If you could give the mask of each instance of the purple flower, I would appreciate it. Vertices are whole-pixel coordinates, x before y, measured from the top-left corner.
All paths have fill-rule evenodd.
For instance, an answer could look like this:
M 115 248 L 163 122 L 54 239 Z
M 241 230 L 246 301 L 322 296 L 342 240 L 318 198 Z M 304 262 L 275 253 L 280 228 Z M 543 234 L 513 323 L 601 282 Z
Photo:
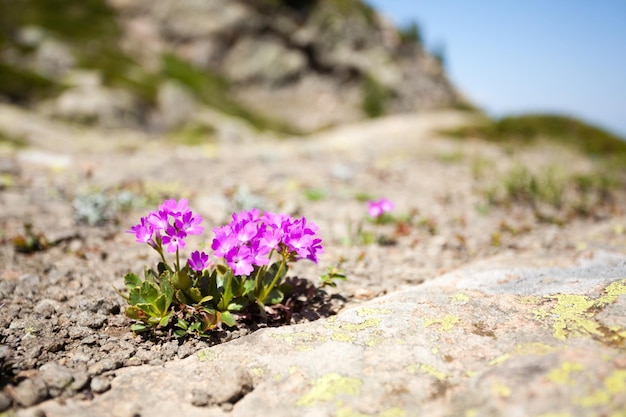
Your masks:
M 270 252 L 273 249 L 277 249 L 282 242 L 284 235 L 284 229 L 277 227 L 270 226 L 265 228 L 261 236 L 260 245 L 269 249 Z
M 135 225 L 125 232 L 128 233 L 134 233 L 136 237 L 136 241 L 140 243 L 146 243 L 150 242 L 152 238 L 153 230 L 151 226 L 147 221 L 146 217 L 142 217 L 139 224 Z
M 159 206 L 159 211 L 164 211 L 168 214 L 175 218 L 179 218 L 180 217 L 191 210 L 187 207 L 188 203 L 188 199 L 182 199 L 178 201 L 174 199 L 169 199 L 164 201 L 164 203 Z
M 214 229 L 215 236 L 211 246 L 216 256 L 223 258 L 235 275 L 248 275 L 254 270 L 254 266 L 260 266 L 267 265 L 270 261 L 270 255 L 274 249 L 281 253 L 285 249 L 290 256 L 294 256 L 298 259 L 309 259 L 317 263 L 317 256 L 323 252 L 321 241 L 316 235 L 318 228 L 314 223 L 307 223 L 305 218 L 295 220 L 286 214 L 276 214 L 268 212 L 261 216 L 258 210 L 255 209 L 238 213 L 233 213 L 231 223 L 225 226 Z
M 197 251 L 192 252 L 188 261 L 189 267 L 197 272 L 201 272 L 209 266 L 209 258 L 207 253 Z
M 381 198 L 380 200 L 376 201 L 368 201 L 368 213 L 371 217 L 376 218 L 380 217 L 385 213 L 392 211 L 394 208 L 394 204 L 389 200 L 385 198 Z
M 168 215 L 168 211 L 164 210 L 160 210 L 155 212 L 155 211 L 150 212 L 147 217 L 147 221 L 153 229 L 155 231 L 160 231 L 165 230 L 170 227 Z
M 289 224 L 294 221 L 291 217 L 285 214 L 279 214 L 270 212 L 266 212 L 261 219 L 265 224 L 269 226 L 273 226 L 277 228 L 282 228 L 286 226 L 286 224 Z
M 216 256 L 220 257 L 224 257 L 231 249 L 237 245 L 237 241 L 236 237 L 232 232 L 232 228 L 228 225 L 213 229 L 216 237 L 212 241 L 211 249 L 212 248 Z
M 307 224 L 307 220 L 304 217 L 294 221 L 285 233 L 284 241 L 283 242 L 290 251 L 299 259 L 309 259 L 317 263 L 317 255 L 323 253 L 323 248 L 321 244 L 321 239 L 315 237 L 318 227 L 313 223 Z
M 260 210 L 254 208 L 250 210 L 232 214 L 232 219 L 234 220 L 230 223 L 233 224 L 244 222 L 256 222 L 260 217 Z
M 179 248 L 183 249 L 185 245 L 184 239 L 187 235 L 183 230 L 177 230 L 174 226 L 169 226 L 165 232 L 166 234 L 162 238 L 162 243 L 167 245 L 167 251 L 170 253 L 176 252 Z
M 232 270 L 234 275 L 240 276 L 249 275 L 254 269 L 253 264 L 255 260 L 254 255 L 251 249 L 245 246 L 241 246 L 237 247 L 233 247 L 224 257 L 227 263 Z
M 319 239 L 313 239 L 312 243 L 309 247 L 309 254 L 306 258 L 310 260 L 315 263 L 319 262 L 318 261 L 318 255 L 323 254 L 324 250 L 322 244 L 321 245 L 322 240 L 318 238 Z
M 175 225 L 177 229 L 182 230 L 186 233 L 192 235 L 198 235 L 202 233 L 205 227 L 199 225 L 202 221 L 202 217 L 198 215 L 194 216 L 193 211 L 187 211 L 182 215 L 180 219 L 175 221 Z
M 259 227 L 257 223 L 253 221 L 249 220 L 244 220 L 237 223 L 231 227 L 235 233 L 237 240 L 242 244 L 247 244 L 251 243 L 254 238 L 258 235 L 259 231 Z

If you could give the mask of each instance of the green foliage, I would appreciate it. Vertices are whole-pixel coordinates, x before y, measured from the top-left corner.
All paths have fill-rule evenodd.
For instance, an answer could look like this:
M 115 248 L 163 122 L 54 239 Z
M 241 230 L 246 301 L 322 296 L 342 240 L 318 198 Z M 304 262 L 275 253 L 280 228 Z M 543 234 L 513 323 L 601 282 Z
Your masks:
M 25 148 L 27 145 L 27 141 L 22 137 L 9 135 L 1 131 L 0 132 L 0 146 L 7 146 L 11 148 Z M 1 73 L 1 68 L 0 71 Z
M 214 127 L 206 124 L 190 123 L 173 132 L 168 136 L 168 140 L 172 142 L 182 144 L 188 146 L 197 146 L 212 142 L 216 131 Z
M 497 142 L 513 142 L 523 144 L 531 144 L 540 139 L 552 140 L 578 149 L 586 154 L 597 155 L 626 155 L 626 142 L 619 137 L 607 131 L 572 117 L 556 115 L 531 114 L 519 116 L 511 116 L 492 121 L 486 121 L 484 124 L 445 132 L 447 134 L 458 138 L 474 137 Z
M 327 273 L 319 277 L 321 281 L 322 287 L 329 286 L 333 288 L 337 286 L 337 280 L 345 281 L 347 278 L 345 274 L 336 266 L 328 267 Z
M 25 103 L 35 99 L 48 97 L 60 92 L 64 87 L 47 78 L 31 71 L 24 69 L 19 69 L 11 65 L 0 62 L 0 93 L 12 101 L 18 103 Z
M 560 223 L 572 216 L 590 216 L 598 213 L 602 207 L 610 207 L 614 200 L 614 193 L 622 183 L 614 172 L 605 171 L 600 169 L 590 172 L 582 173 L 568 172 L 555 166 L 550 166 L 541 170 L 533 171 L 519 163 L 499 178 L 499 182 L 491 188 L 484 192 L 489 204 L 498 206 L 523 205 L 532 208 L 538 220 Z M 551 209 L 550 215 L 546 215 L 546 207 Z
M 137 321 L 133 326 L 132 330 L 138 333 L 145 331 L 158 326 L 164 327 L 168 324 L 172 314 L 170 307 L 174 298 L 174 289 L 171 281 L 171 270 L 166 270 L 159 274 L 151 270 L 146 270 L 145 275 L 145 280 L 143 281 L 136 275 L 131 273 L 127 274 L 124 279 L 125 286 L 128 290 L 128 294 L 123 297 L 127 299 L 129 305 L 126 309 L 126 316 Z
M 326 197 L 326 193 L 323 189 L 315 188 L 309 188 L 304 190 L 304 194 L 307 200 L 311 202 L 319 201 L 324 199 Z
M 379 117 L 385 114 L 388 99 L 390 94 L 388 90 L 372 77 L 366 77 L 363 82 L 362 102 L 361 105 L 363 111 L 368 117 L 373 118 Z
M 136 274 L 130 273 L 125 276 L 124 280 L 128 293 L 120 295 L 127 300 L 129 305 L 126 310 L 126 315 L 135 321 L 131 328 L 134 332 L 138 333 L 175 326 L 174 334 L 180 337 L 190 334 L 195 336 L 204 337 L 208 336 L 210 331 L 221 325 L 233 327 L 237 324 L 235 314 L 255 307 L 264 314 L 265 306 L 282 303 L 285 295 L 282 285 L 288 270 L 286 255 L 282 255 L 282 260 L 265 266 L 255 266 L 250 276 L 235 276 L 230 268 L 222 265 L 199 272 L 191 270 L 187 264 L 181 269 L 176 264 L 173 268 L 163 262 L 159 263 L 156 270 L 146 268 L 143 281 Z
M 0 21 L 2 29 L 0 36 L 0 42 L 14 35 L 16 29 L 22 26 L 29 25 L 42 27 L 60 37 L 74 43 L 79 42 L 89 43 L 94 39 L 107 39 L 119 35 L 119 30 L 114 18 L 114 13 L 105 0 L 0 0 Z
M 398 33 L 402 44 L 416 44 L 421 45 L 423 42 L 423 38 L 421 28 L 415 20 L 413 20 L 405 26 L 401 26 L 398 30 Z
M 16 251 L 23 253 L 31 253 L 48 249 L 52 244 L 46 236 L 42 233 L 35 231 L 31 223 L 23 223 L 24 233 L 16 235 L 12 240 L 13 245 Z

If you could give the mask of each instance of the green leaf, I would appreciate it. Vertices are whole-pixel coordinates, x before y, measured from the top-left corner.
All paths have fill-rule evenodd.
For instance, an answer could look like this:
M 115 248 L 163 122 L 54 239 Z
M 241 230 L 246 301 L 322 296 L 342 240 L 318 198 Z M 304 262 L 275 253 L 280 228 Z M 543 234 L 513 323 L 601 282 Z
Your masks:
M 240 296 L 243 289 L 241 283 L 242 285 L 242 277 L 238 276 L 233 276 L 231 284 L 231 291 L 233 295 L 233 297 Z
M 165 272 L 173 272 L 169 265 L 165 263 L 161 262 L 159 262 L 157 266 L 158 274 L 159 276 L 163 274 Z
M 188 300 L 183 291 L 179 289 L 175 291 L 175 300 L 176 300 L 178 304 L 189 304 Z
M 140 320 L 145 317 L 145 313 L 142 310 L 135 306 L 128 306 L 125 311 L 126 316 L 130 318 L 131 319 Z
M 160 313 L 153 304 L 149 303 L 140 303 L 136 305 L 136 307 L 142 310 L 148 317 L 148 318 L 153 317 L 160 317 L 161 315 Z
M 124 283 L 126 287 L 130 290 L 136 287 L 140 287 L 142 283 L 141 279 L 135 274 L 133 273 L 127 273 L 124 278 Z
M 263 281 L 263 285 L 267 287 L 272 283 L 280 267 L 280 262 L 276 262 L 269 267 L 264 277 Z M 280 285 L 287 273 L 288 269 L 287 265 L 285 265 L 282 270 L 276 285 Z
M 144 279 L 147 281 L 156 281 L 156 279 L 158 276 L 158 274 L 152 269 L 145 268 L 144 271 Z
M 144 281 L 141 286 L 141 295 L 147 303 L 153 303 L 159 295 L 160 289 L 154 282 Z
M 160 276 L 160 285 L 162 294 L 166 295 L 168 305 L 171 305 L 173 299 L 174 293 L 174 289 L 172 285 L 170 279 L 171 279 L 171 275 L 170 273 L 166 273 Z
M 148 324 L 152 327 L 156 327 L 159 325 L 160 319 L 159 317 L 149 317 L 148 320 Z
M 215 300 L 219 300 L 220 296 L 220 293 L 218 289 L 217 278 L 217 272 L 214 270 L 208 277 L 208 285 L 207 294 L 213 296 L 214 301 Z
M 181 319 L 178 319 L 176 326 L 184 330 L 187 330 L 189 326 L 189 324 L 185 321 Z
M 198 321 L 196 322 L 195 322 L 190 326 L 189 327 L 189 331 L 193 332 L 197 332 L 200 331 L 202 323 Z
M 226 311 L 225 311 L 221 313 L 220 319 L 222 323 L 229 327 L 235 327 L 236 325 L 236 321 L 234 317 L 230 312 Z
M 242 296 L 245 296 L 249 294 L 254 291 L 255 287 L 255 281 L 251 279 L 246 279 L 243 284 L 243 287 Z
M 198 288 L 194 287 L 190 288 L 188 293 L 189 295 L 196 303 L 200 303 L 201 299 L 202 301 L 202 296 L 201 292 Z
M 168 324 L 170 320 L 171 316 L 171 314 L 169 314 L 161 318 L 159 322 L 159 326 L 164 327 L 166 327 Z
M 209 301 L 213 300 L 213 296 L 209 295 L 204 297 L 199 301 L 198 300 L 198 304 L 203 304 Z
M 187 334 L 186 330 L 182 330 L 178 329 L 180 330 L 175 330 L 174 333 L 176 337 L 183 337 Z
M 131 326 L 131 330 L 136 333 L 141 333 L 149 330 L 149 327 L 144 324 L 140 323 L 136 323 L 132 325 Z
M 269 305 L 277 304 L 283 301 L 284 296 L 283 292 L 278 289 L 279 288 L 274 288 L 263 301 L 264 301 L 264 304 Z
M 243 309 L 244 305 L 236 302 L 232 302 L 227 306 L 228 311 L 235 312 L 241 311 Z
M 229 269 L 227 266 L 221 264 L 217 264 L 219 265 L 216 265 L 216 270 L 218 274 L 223 276 L 227 274 Z
M 131 289 L 129 293 L 129 296 L 128 301 L 130 305 L 136 305 L 140 303 L 144 303 L 145 301 L 141 294 L 140 288 L 136 287 L 132 289 Z
M 169 303 L 167 303 L 167 298 L 165 294 L 161 294 L 155 301 L 153 305 L 157 308 L 160 313 L 159 316 L 162 316 L 166 314 L 169 308 Z
M 185 291 L 189 289 L 191 285 L 191 280 L 187 272 L 184 269 L 176 273 L 173 273 L 171 279 L 172 286 L 176 289 L 180 289 Z
M 328 272 L 320 277 L 321 283 L 322 281 L 322 286 L 327 286 L 336 287 L 337 285 L 336 280 L 341 280 L 346 281 L 347 279 L 346 275 L 340 270 L 336 267 L 329 267 Z

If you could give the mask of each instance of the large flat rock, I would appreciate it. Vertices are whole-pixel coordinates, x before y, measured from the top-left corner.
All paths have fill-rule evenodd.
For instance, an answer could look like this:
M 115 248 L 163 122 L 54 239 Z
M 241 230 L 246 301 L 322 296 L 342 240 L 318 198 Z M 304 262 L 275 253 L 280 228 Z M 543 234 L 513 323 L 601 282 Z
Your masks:
M 199 352 L 188 358 L 159 367 L 145 366 L 117 370 L 110 389 L 87 403 L 69 399 L 63 403 L 52 400 L 22 412 L 25 416 L 41 408 L 47 416 L 271 416 L 372 416 L 387 417 L 418 416 L 622 416 L 626 415 L 626 255 L 602 252 L 577 261 L 559 260 L 494 259 L 460 269 L 404 292 L 391 294 L 346 310 L 329 319 L 296 326 L 269 329 Z

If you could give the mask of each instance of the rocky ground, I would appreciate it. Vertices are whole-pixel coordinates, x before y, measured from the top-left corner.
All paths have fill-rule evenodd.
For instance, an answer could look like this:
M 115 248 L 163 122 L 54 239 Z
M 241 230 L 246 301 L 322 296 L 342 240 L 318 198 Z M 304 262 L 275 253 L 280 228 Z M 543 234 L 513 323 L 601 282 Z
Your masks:
M 304 138 L 280 139 L 235 134 L 194 147 L 129 132 L 102 132 L 58 125 L 9 108 L 1 109 L 0 122 L 13 122 L 12 133 L 24 138 L 30 147 L 4 149 L 0 161 L 0 312 L 0 333 L 3 387 L 0 397 L 0 410 L 21 415 L 254 415 L 263 410 L 274 415 L 337 415 L 348 416 L 461 415 L 622 416 L 626 406 L 624 278 L 626 274 L 625 193 L 623 185 L 612 189 L 610 196 L 588 195 L 584 209 L 574 210 L 497 191 L 514 167 L 558 167 L 564 172 L 592 173 L 594 161 L 571 150 L 548 144 L 530 148 L 511 148 L 475 141 L 457 141 L 436 132 L 471 122 L 471 115 L 445 111 L 390 117 L 343 127 Z M 231 211 L 251 207 L 302 215 L 319 225 L 326 251 L 318 265 L 299 263 L 290 273 L 316 282 L 328 267 L 339 266 L 349 278 L 328 292 L 336 295 L 327 311 L 338 316 L 253 333 L 248 329 L 223 332 L 208 340 L 149 338 L 134 335 L 124 314 L 125 302 L 117 293 L 127 271 L 139 272 L 156 261 L 155 254 L 123 232 L 166 197 L 188 198 L 192 207 L 206 219 L 207 233 L 196 244 L 205 246 L 213 238 L 208 230 L 228 222 Z M 381 197 L 395 201 L 397 222 L 380 226 L 367 221 L 365 199 Z

